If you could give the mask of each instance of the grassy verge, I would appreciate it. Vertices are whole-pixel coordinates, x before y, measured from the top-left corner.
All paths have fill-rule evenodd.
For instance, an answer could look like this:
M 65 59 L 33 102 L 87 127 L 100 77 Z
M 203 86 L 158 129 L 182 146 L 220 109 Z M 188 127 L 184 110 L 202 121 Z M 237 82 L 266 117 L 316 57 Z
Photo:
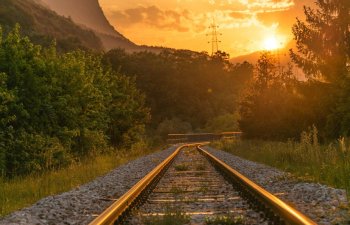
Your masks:
M 318 182 L 339 188 L 346 189 L 349 197 L 350 191 L 350 146 L 345 139 L 339 139 L 338 141 L 328 145 L 320 145 L 317 140 L 317 131 L 313 130 L 308 133 L 303 133 L 300 142 L 288 141 L 290 142 L 275 142 L 251 140 L 233 141 L 223 141 L 214 143 L 213 146 L 231 153 L 246 159 L 258 162 L 278 168 L 292 173 L 305 180 Z
M 64 192 L 79 186 L 107 173 L 116 167 L 126 163 L 127 162 L 155 151 L 148 150 L 147 146 L 142 145 L 134 147 L 132 150 L 126 151 L 118 151 L 118 153 L 97 156 L 92 159 L 88 159 L 79 163 L 76 163 L 66 168 L 38 175 L 33 175 L 21 178 L 17 178 L 9 180 L 0 179 L 0 218 L 12 212 L 32 204 L 44 197 Z

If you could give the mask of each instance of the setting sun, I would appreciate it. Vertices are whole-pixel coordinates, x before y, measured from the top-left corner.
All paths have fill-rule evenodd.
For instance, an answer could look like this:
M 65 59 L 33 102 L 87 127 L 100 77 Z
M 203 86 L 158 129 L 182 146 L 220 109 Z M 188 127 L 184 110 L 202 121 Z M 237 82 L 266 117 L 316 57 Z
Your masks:
M 277 49 L 281 47 L 281 42 L 280 44 L 275 36 L 273 36 L 266 38 L 264 41 L 263 46 L 265 50 L 273 50 Z

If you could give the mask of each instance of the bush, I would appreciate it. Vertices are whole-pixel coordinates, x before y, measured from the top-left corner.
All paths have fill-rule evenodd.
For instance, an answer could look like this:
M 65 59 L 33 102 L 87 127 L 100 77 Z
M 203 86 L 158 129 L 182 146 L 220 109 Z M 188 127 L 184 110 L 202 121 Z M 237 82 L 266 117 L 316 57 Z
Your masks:
M 172 134 L 176 133 L 180 134 L 184 133 L 188 133 L 192 132 L 192 127 L 190 123 L 183 121 L 177 118 L 172 118 L 174 119 L 166 119 L 159 124 L 157 128 L 156 133 L 163 138 L 166 138 L 168 134 Z
M 112 71 L 102 63 L 102 56 L 81 51 L 76 51 L 63 54 L 57 54 L 55 45 L 47 48 L 32 44 L 29 39 L 20 35 L 20 29 L 18 26 L 3 39 L 0 32 L 0 99 L 2 103 L 0 107 L 0 170 L 4 175 L 13 176 L 50 170 L 69 164 L 73 159 L 78 160 L 85 157 L 98 154 L 108 149 L 109 145 L 115 147 L 130 145 L 142 137 L 145 124 L 149 119 L 149 111 L 144 105 L 144 97 L 135 86 L 133 79 Z

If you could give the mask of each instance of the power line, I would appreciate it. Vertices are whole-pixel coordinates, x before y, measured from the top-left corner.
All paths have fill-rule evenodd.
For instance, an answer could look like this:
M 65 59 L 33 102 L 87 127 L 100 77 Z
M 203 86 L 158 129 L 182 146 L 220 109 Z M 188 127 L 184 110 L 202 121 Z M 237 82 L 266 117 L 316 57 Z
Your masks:
M 220 33 L 218 33 L 218 28 L 220 27 L 216 25 L 215 19 L 213 19 L 213 21 L 209 28 L 211 30 L 210 34 L 207 34 L 207 36 L 211 36 L 212 40 L 207 42 L 210 44 L 211 42 L 212 46 L 212 56 L 219 51 L 219 43 L 221 43 L 221 42 L 218 38 L 218 36 L 223 35 Z

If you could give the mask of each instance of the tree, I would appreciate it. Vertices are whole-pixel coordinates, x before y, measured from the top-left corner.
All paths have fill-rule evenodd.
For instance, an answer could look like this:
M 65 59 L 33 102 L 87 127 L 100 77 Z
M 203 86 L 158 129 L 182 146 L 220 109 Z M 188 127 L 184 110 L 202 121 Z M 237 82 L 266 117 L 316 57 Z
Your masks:
M 14 115 L 11 114 L 10 109 L 12 105 L 15 101 L 15 97 L 13 93 L 7 89 L 6 85 L 7 79 L 7 75 L 4 73 L 0 73 L 0 104 L 1 102 L 0 109 L 0 175 L 1 175 L 5 174 L 6 168 L 6 149 L 9 144 L 9 140 L 10 140 L 13 133 L 12 127 L 9 126 L 10 123 L 16 119 Z
M 102 62 L 102 55 L 86 52 L 79 50 L 63 54 L 57 53 L 55 44 L 48 48 L 33 44 L 28 38 L 20 36 L 20 29 L 17 25 L 6 37 L 0 36 L 0 163 L 0 172 L 8 176 L 12 176 L 45 171 L 67 165 L 72 161 L 103 152 L 112 147 L 128 146 L 138 140 L 143 135 L 145 123 L 149 120 L 149 111 L 144 105 L 144 97 L 136 87 L 133 79 L 113 71 Z
M 319 90 L 324 95 L 319 97 L 318 104 L 325 108 L 320 111 L 329 111 L 324 116 L 322 124 L 326 124 L 323 130 L 331 138 L 336 138 L 342 135 L 350 135 L 350 118 L 349 97 L 350 92 L 348 88 L 350 84 L 349 75 L 350 41 L 350 1 L 346 0 L 317 0 L 316 5 L 318 9 L 313 9 L 309 7 L 304 7 L 304 12 L 306 16 L 306 22 L 303 22 L 298 19 L 293 28 L 293 32 L 297 43 L 297 53 L 291 50 L 291 57 L 296 64 L 303 69 L 310 79 L 315 79 L 323 83 L 319 87 L 330 86 Z
M 293 31 L 297 46 L 297 52 L 291 51 L 292 60 L 301 68 L 302 68 L 309 78 L 317 78 L 333 84 L 339 84 L 347 74 L 347 60 L 350 55 L 350 28 L 350 1 L 346 0 L 317 0 L 316 2 L 317 10 L 310 7 L 304 7 L 304 11 L 306 18 L 306 22 L 297 19 L 297 23 L 293 26 Z
M 298 91 L 299 82 L 293 76 L 291 67 L 283 68 L 283 70 L 277 66 L 275 57 L 268 52 L 264 52 L 261 56 L 256 66 L 254 78 L 245 92 L 240 103 L 240 114 L 239 125 L 245 136 L 251 138 L 258 138 L 280 140 L 297 137 L 306 125 L 304 121 L 303 109 L 299 108 L 302 98 Z
M 186 123 L 190 123 L 194 130 L 203 128 L 207 122 L 218 116 L 233 113 L 235 110 L 237 97 L 239 92 L 245 84 L 252 76 L 252 65 L 246 62 L 241 64 L 234 65 L 229 62 L 227 53 L 219 52 L 212 57 L 206 53 L 202 53 L 185 50 L 165 50 L 159 54 L 148 52 L 141 52 L 129 54 L 122 50 L 118 49 L 107 52 L 104 58 L 106 63 L 111 65 L 114 70 L 136 77 L 136 81 L 137 87 L 145 93 L 147 106 L 151 109 L 152 118 L 151 129 L 156 130 L 158 126 L 169 118 L 177 118 Z

